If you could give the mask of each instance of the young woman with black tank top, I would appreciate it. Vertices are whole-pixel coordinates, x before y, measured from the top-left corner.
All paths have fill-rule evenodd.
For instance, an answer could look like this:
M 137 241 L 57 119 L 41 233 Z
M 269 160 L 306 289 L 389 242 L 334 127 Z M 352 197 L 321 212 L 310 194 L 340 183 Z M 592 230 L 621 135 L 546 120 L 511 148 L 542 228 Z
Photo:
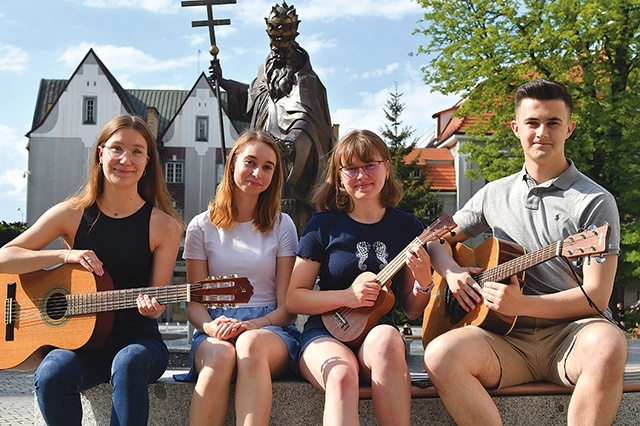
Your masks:
M 104 126 L 93 147 L 88 179 L 83 188 L 77 195 L 50 208 L 30 228 L 0 249 L 0 273 L 23 273 L 35 271 L 61 263 L 75 263 L 98 276 L 109 273 L 115 289 L 168 285 L 171 278 L 184 225 L 173 207 L 163 177 L 154 136 L 146 123 L 139 117 L 123 115 L 114 118 Z M 137 308 L 115 311 L 113 328 L 105 344 L 95 350 L 80 349 L 75 351 L 55 349 L 47 354 L 36 370 L 35 382 L 38 405 L 47 424 L 80 425 L 83 418 L 79 392 L 109 381 L 113 386 L 112 424 L 147 424 L 149 408 L 147 385 L 162 376 L 168 363 L 168 351 L 160 335 L 156 320 L 166 308 L 155 299 L 141 293 L 136 300 Z M 41 250 L 59 238 L 63 241 L 64 249 Z

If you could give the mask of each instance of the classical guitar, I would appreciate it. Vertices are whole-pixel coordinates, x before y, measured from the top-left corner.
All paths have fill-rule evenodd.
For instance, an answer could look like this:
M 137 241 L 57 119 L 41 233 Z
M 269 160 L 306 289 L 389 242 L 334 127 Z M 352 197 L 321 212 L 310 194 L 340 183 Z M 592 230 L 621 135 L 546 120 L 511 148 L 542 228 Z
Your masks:
M 253 293 L 253 288 L 245 277 L 208 278 L 195 284 L 185 284 L 117 290 L 113 290 L 111 279 L 106 272 L 101 278 L 75 264 L 67 264 L 51 270 L 43 270 L 22 274 L 0 274 L 0 295 L 3 301 L 2 310 L 4 322 L 0 336 L 0 369 L 31 370 L 37 367 L 43 356 L 54 347 L 73 350 L 81 348 L 95 348 L 103 345 L 111 331 L 114 315 L 113 311 L 137 307 L 136 300 L 141 293 L 154 297 L 162 304 L 193 301 L 205 304 L 231 304 L 248 302 Z
M 454 247 L 454 259 L 462 266 L 478 266 L 485 269 L 481 272 L 471 276 L 482 288 L 486 282 L 506 282 L 511 276 L 517 275 L 522 290 L 524 283 L 524 271 L 556 257 L 575 258 L 601 254 L 608 251 L 609 225 L 605 225 L 598 228 L 591 228 L 573 235 L 565 239 L 530 253 L 524 254 L 524 250 L 518 245 L 494 238 L 488 239 L 475 249 L 471 249 L 460 243 Z M 434 273 L 434 288 L 429 302 L 424 311 L 422 337 L 424 347 L 435 338 L 444 332 L 467 325 L 475 325 L 504 336 L 511 331 L 518 317 L 506 316 L 488 308 L 481 302 L 473 311 L 467 312 L 461 307 L 451 292 L 446 281 L 441 275 Z
M 366 336 L 369 331 L 377 324 L 381 317 L 393 309 L 395 302 L 395 297 L 389 289 L 393 276 L 405 265 L 411 246 L 418 244 L 424 244 L 433 240 L 440 239 L 452 230 L 456 225 L 448 215 L 443 214 L 430 225 L 406 247 L 377 274 L 370 272 L 364 272 L 358 276 L 354 282 L 360 282 L 374 279 L 380 284 L 381 290 L 374 305 L 370 307 L 352 308 L 344 307 L 322 314 L 322 320 L 328 331 L 338 340 L 350 346 L 358 346 Z

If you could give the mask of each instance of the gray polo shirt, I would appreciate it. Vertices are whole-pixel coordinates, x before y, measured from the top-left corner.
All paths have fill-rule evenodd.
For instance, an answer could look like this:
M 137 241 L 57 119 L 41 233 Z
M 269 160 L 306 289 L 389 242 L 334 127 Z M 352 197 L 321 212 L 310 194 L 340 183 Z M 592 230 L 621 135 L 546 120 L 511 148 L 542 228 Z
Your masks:
M 609 253 L 620 254 L 620 226 L 618 210 L 614 197 L 601 186 L 577 170 L 572 161 L 568 160 L 569 168 L 552 180 L 538 184 L 527 174 L 525 168 L 520 172 L 487 184 L 470 199 L 462 209 L 455 213 L 453 220 L 468 237 L 474 237 L 490 229 L 496 238 L 516 243 L 524 248 L 526 252 L 534 251 L 564 239 L 591 225 L 598 227 L 607 222 L 611 227 Z M 570 266 L 564 258 L 556 258 L 526 270 L 525 278 L 526 285 L 523 291 L 527 294 L 549 294 L 576 287 L 577 283 L 572 268 L 582 281 L 582 269 Z

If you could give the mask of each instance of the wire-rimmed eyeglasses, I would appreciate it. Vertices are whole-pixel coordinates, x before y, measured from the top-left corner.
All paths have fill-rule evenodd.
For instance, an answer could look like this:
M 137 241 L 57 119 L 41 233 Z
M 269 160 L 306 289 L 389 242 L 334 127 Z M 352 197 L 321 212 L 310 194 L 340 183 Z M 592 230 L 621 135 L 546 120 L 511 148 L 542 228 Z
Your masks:
M 346 178 L 352 179 L 356 178 L 358 174 L 358 170 L 362 169 L 365 174 L 372 176 L 378 173 L 380 166 L 385 160 L 376 160 L 367 163 L 361 166 L 355 166 L 351 165 L 338 168 Z
M 121 160 L 128 152 L 130 160 L 135 164 L 142 164 L 146 162 L 149 157 L 146 152 L 139 148 L 135 148 L 131 150 L 124 149 L 124 148 L 118 145 L 114 145 L 110 146 L 104 146 L 110 157 L 115 160 Z

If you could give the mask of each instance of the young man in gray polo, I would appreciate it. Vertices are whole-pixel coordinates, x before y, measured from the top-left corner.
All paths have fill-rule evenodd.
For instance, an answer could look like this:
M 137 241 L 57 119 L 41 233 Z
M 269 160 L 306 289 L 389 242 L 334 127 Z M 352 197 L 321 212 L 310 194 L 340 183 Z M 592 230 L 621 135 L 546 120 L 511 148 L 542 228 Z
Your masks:
M 525 163 L 523 169 L 518 173 L 487 184 L 454 216 L 458 232 L 447 240 L 451 244 L 464 241 L 490 229 L 497 238 L 518 244 L 529 253 L 564 239 L 591 225 L 600 226 L 607 222 L 611 227 L 609 248 L 605 263 L 585 259 L 581 268 L 574 267 L 564 258 L 555 258 L 527 270 L 523 291 L 514 276 L 508 284 L 488 282 L 482 288 L 470 275 L 479 272 L 477 268 L 461 266 L 454 260 L 450 244 L 428 244 L 433 267 L 443 276 L 456 299 L 467 312 L 481 304 L 501 314 L 519 317 L 514 328 L 508 335 L 499 335 L 475 326 L 454 329 L 437 337 L 426 348 L 424 358 L 425 366 L 446 408 L 457 424 L 501 425 L 499 412 L 486 390 L 535 381 L 547 381 L 574 388 L 568 411 L 568 424 L 612 424 L 621 401 L 627 342 L 622 332 L 590 306 L 578 283 L 600 309 L 605 310 L 611 294 L 618 261 L 620 234 L 618 210 L 612 194 L 579 172 L 564 153 L 565 141 L 573 132 L 576 123 L 571 120 L 572 100 L 564 85 L 553 81 L 540 79 L 522 85 L 515 95 L 515 120 L 510 124 L 524 151 Z

